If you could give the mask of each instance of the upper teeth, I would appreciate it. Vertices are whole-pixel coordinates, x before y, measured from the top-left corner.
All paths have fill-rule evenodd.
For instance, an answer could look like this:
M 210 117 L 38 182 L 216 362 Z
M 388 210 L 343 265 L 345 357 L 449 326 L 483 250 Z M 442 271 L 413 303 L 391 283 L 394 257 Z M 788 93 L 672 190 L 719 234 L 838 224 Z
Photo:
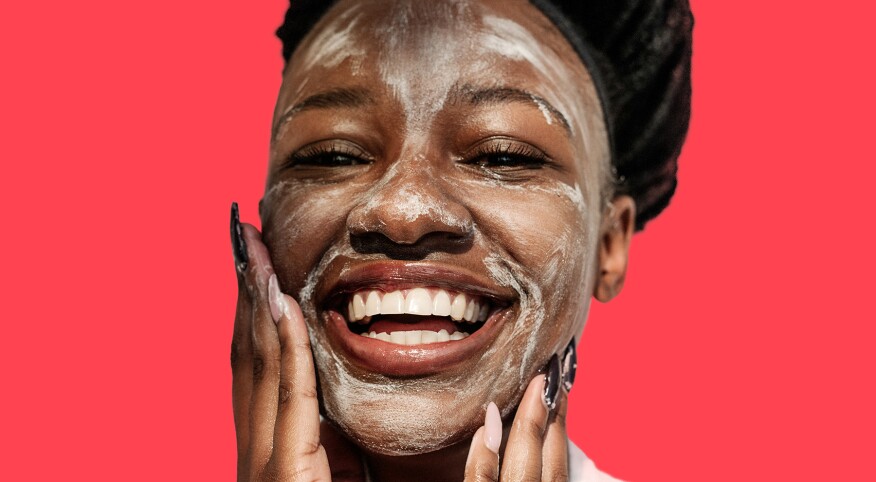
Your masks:
M 377 290 L 367 290 L 354 293 L 348 304 L 348 321 L 370 320 L 371 316 L 378 315 L 401 314 L 449 316 L 456 321 L 464 320 L 470 323 L 485 321 L 490 310 L 489 303 L 472 296 L 459 293 L 451 293 L 442 289 L 432 288 L 413 288 L 415 289 L 393 291 L 385 293 Z

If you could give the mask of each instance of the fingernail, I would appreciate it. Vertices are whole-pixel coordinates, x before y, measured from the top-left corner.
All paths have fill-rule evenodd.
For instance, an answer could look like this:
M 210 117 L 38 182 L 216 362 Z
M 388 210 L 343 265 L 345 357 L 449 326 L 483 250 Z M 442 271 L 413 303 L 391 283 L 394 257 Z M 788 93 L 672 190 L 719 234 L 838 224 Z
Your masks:
M 275 323 L 279 323 L 280 318 L 284 315 L 291 320 L 288 304 L 284 296 L 279 287 L 276 274 L 272 274 L 269 279 L 268 286 L 268 297 L 271 314 Z
M 560 376 L 560 367 L 559 360 L 556 354 L 554 354 L 549 362 L 545 376 L 543 397 L 543 401 L 548 410 L 552 411 L 556 406 L 557 396 L 559 392 Z
M 490 402 L 486 410 L 485 425 L 485 431 L 484 442 L 487 448 L 496 454 L 498 454 L 502 438 L 502 423 L 499 411 L 495 403 Z
M 241 273 L 245 271 L 248 265 L 247 245 L 242 233 L 242 229 L 239 218 L 239 211 L 237 203 L 233 201 L 231 208 L 231 220 L 230 225 L 231 239 L 236 270 Z
M 563 356 L 562 371 L 562 380 L 564 389 L 568 393 L 571 391 L 575 378 L 577 366 L 577 358 L 574 337 L 570 342 L 565 351 Z

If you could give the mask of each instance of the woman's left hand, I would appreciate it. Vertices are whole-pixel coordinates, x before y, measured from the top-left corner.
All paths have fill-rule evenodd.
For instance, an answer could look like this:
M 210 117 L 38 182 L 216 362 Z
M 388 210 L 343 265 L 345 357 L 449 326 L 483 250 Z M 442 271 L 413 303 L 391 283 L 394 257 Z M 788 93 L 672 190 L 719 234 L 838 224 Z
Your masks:
M 502 435 L 502 422 L 497 408 L 492 404 L 488 407 L 485 424 L 474 434 L 465 470 L 465 481 L 568 481 L 568 444 L 565 425 L 567 405 L 567 394 L 562 388 L 558 389 L 556 408 L 550 412 L 543 401 L 545 375 L 539 375 L 531 381 L 519 406 L 511 427 L 501 464 L 499 455 Z

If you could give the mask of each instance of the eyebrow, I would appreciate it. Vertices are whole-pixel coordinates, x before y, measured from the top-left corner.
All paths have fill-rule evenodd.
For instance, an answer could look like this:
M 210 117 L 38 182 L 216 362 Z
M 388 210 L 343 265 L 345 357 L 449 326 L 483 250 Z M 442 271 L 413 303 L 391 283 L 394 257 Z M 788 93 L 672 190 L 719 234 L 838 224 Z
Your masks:
M 449 96 L 448 103 L 466 103 L 472 105 L 478 105 L 502 103 L 521 103 L 531 105 L 535 104 L 539 109 L 548 114 L 564 127 L 568 135 L 571 135 L 571 127 L 565 116 L 545 99 L 533 93 L 521 89 L 509 87 L 493 87 L 483 88 L 470 85 L 465 85 L 453 90 Z
M 361 88 L 341 88 L 330 90 L 312 95 L 308 97 L 289 108 L 278 120 L 273 130 L 272 137 L 276 137 L 279 129 L 293 117 L 298 114 L 305 111 L 319 109 L 356 108 L 374 104 L 373 96 L 367 89 Z

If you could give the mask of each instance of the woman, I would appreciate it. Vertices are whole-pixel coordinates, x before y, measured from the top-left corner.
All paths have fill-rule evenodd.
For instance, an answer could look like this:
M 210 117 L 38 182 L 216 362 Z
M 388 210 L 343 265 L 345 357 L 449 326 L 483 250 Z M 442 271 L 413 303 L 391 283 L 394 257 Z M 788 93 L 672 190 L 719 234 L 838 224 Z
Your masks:
M 234 404 L 241 480 L 536 480 L 610 480 L 568 442 L 564 426 L 567 394 L 574 380 L 574 341 L 584 327 L 591 297 L 608 302 L 623 287 L 630 236 L 667 204 L 675 185 L 675 162 L 686 130 L 689 107 L 690 15 L 684 2 L 568 6 L 520 0 L 449 0 L 438 2 L 342 0 L 324 5 L 294 1 L 279 32 L 287 62 L 274 116 L 272 146 L 265 196 L 260 205 L 263 233 L 237 221 L 236 205 L 232 210 L 232 234 L 240 291 L 232 352 Z

